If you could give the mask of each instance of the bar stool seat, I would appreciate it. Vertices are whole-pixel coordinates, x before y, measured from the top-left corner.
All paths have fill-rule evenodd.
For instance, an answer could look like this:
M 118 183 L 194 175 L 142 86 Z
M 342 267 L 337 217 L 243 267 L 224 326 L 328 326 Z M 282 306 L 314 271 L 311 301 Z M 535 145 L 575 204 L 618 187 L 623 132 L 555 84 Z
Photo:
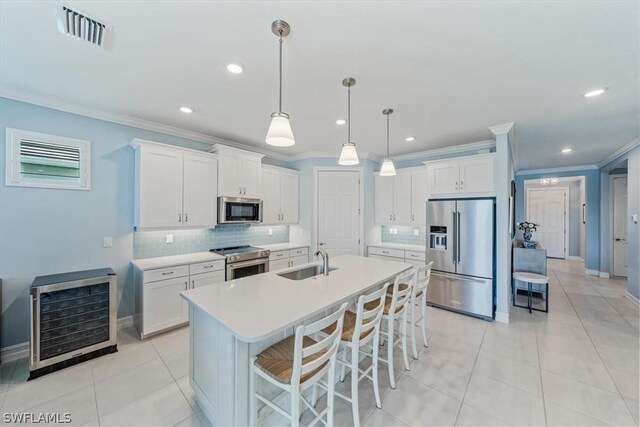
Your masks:
M 512 275 L 513 279 L 524 282 L 528 284 L 528 292 L 527 305 L 525 306 L 516 304 L 517 286 L 513 285 L 513 306 L 529 309 L 530 314 L 533 310 L 548 313 L 549 299 L 549 281 L 547 276 L 529 272 L 515 271 Z M 532 284 L 538 284 L 545 285 L 546 291 L 545 306 L 545 310 L 534 308 L 532 305 L 532 292 L 533 294 Z
M 351 311 L 346 311 L 344 316 L 343 331 L 341 339 L 343 341 L 351 341 L 354 333 L 357 322 L 357 314 Z M 336 325 L 331 325 L 322 331 L 327 334 L 331 334 L 335 329 Z M 374 332 L 374 328 L 369 330 L 361 333 L 359 338 L 362 339 Z M 366 321 L 362 323 L 370 323 Z
M 287 338 L 272 345 L 257 355 L 255 362 L 255 366 L 277 381 L 284 384 L 290 384 L 293 372 L 293 367 L 295 348 L 295 334 Z M 301 376 L 300 382 L 303 382 L 322 370 L 328 364 L 329 363 L 327 361 L 313 371 Z M 322 350 L 303 359 L 301 363 L 308 363 L 320 357 L 326 351 Z M 318 343 L 309 336 L 303 336 L 303 347 L 309 347 Z

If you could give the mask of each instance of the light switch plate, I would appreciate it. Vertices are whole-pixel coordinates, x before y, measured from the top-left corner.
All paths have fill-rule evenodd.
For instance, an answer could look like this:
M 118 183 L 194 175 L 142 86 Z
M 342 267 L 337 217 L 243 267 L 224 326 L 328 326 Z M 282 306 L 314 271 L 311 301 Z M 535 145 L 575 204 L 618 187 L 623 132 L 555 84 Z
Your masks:
M 414 229 L 414 236 L 419 236 L 420 234 L 420 230 L 418 229 Z
M 633 222 L 636 224 L 638 224 L 638 214 L 633 214 L 632 217 Z
M 273 235 L 273 231 L 272 229 L 268 229 L 268 235 L 271 236 Z
M 103 238 L 103 247 L 106 248 L 111 248 L 113 244 L 113 240 L 111 236 L 108 236 Z
M 172 244 L 173 242 L 173 234 L 166 234 L 166 243 L 168 244 Z

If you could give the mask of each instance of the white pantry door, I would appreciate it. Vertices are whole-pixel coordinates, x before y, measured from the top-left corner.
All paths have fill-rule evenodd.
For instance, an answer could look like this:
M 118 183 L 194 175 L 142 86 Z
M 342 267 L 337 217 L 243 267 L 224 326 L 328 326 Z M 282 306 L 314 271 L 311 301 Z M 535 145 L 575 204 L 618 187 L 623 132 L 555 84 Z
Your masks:
M 554 258 L 566 258 L 566 199 L 567 191 L 563 188 L 534 188 L 532 189 L 527 189 L 527 215 L 526 220 L 538 224 L 537 231 L 534 232 L 532 240 L 540 242 L 547 251 L 547 256 Z
M 359 172 L 355 171 L 318 171 L 318 205 L 317 219 L 318 227 L 318 244 L 328 252 L 331 257 L 345 254 L 359 255 L 360 251 L 359 235 L 360 231 L 360 215 L 359 210 L 360 195 Z
M 613 276 L 627 277 L 627 254 L 627 212 L 628 182 L 626 177 L 621 177 L 613 179 L 613 257 Z

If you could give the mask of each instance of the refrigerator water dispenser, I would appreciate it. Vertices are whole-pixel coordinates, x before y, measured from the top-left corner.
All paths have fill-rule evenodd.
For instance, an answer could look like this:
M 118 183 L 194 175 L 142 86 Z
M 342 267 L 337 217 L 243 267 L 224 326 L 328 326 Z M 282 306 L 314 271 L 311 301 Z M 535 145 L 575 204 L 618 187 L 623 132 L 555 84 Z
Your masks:
M 430 249 L 436 250 L 447 251 L 447 226 L 430 226 Z

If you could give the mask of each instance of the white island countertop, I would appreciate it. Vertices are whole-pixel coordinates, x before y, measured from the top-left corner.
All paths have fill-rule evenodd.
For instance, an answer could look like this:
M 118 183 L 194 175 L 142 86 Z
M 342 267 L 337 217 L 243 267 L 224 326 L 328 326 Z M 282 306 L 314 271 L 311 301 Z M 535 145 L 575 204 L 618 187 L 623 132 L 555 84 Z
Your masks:
M 180 292 L 183 298 L 222 324 L 239 340 L 248 343 L 261 341 L 312 316 L 392 279 L 397 275 L 413 267 L 409 264 L 351 255 L 344 255 L 330 259 L 330 266 L 338 268 L 330 272 L 329 276 L 319 275 L 303 280 L 290 280 L 277 274 L 318 264 L 316 262 L 283 271 L 265 273 L 222 283 Z
M 370 247 L 378 247 L 385 248 L 402 250 L 418 252 L 425 252 L 426 249 L 424 245 L 419 245 L 421 246 L 416 245 L 404 244 L 393 243 L 381 242 L 376 243 L 368 243 L 367 246 Z
M 264 245 L 256 245 L 263 249 L 267 249 L 273 252 L 273 251 L 288 250 L 309 247 L 309 244 L 303 243 L 285 242 L 287 243 L 283 243 Z
M 199 252 L 195 253 L 178 255 L 150 258 L 133 260 L 132 264 L 140 270 L 144 271 L 148 270 L 175 266 L 189 264 L 204 262 L 221 260 L 225 260 L 225 257 L 211 252 Z

